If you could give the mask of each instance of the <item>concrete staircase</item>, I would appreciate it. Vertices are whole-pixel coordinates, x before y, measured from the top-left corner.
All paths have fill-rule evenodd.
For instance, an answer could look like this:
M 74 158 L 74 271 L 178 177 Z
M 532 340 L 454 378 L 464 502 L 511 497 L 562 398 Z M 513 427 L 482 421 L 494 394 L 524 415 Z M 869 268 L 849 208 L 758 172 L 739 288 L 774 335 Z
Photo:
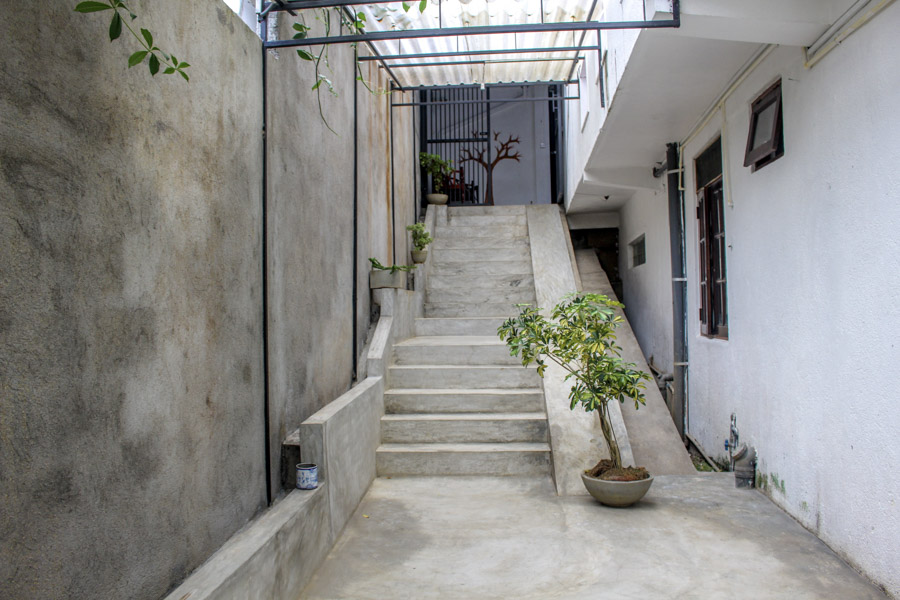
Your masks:
M 390 387 L 385 394 L 386 413 L 382 420 L 382 444 L 377 451 L 378 475 L 505 475 L 550 474 L 548 427 L 540 378 L 534 368 L 524 368 L 508 351 L 495 332 L 504 319 L 516 313 L 515 303 L 535 303 L 534 281 L 524 207 L 452 207 L 439 210 L 426 291 L 425 317 L 416 321 L 416 337 L 395 345 L 393 363 L 389 370 Z

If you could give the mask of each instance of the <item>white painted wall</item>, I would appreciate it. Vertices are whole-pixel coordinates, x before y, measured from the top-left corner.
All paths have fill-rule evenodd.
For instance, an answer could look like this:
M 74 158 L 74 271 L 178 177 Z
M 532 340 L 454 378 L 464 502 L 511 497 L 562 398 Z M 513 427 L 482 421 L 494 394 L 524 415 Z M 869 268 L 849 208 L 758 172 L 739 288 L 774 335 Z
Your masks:
M 783 488 L 768 487 L 773 500 L 895 596 L 900 596 L 900 406 L 897 375 L 900 364 L 900 156 L 900 76 L 900 4 L 893 4 L 809 71 L 804 69 L 799 48 L 777 48 L 734 93 L 726 104 L 724 125 L 718 116 L 684 150 L 687 215 L 696 205 L 692 159 L 722 131 L 726 166 L 726 197 L 732 204 L 725 209 L 727 245 L 729 341 L 702 338 L 698 321 L 698 265 L 696 220 L 689 217 L 686 232 L 687 247 L 690 374 L 688 429 L 711 453 L 721 456 L 732 411 L 744 440 L 759 449 L 759 473 L 783 483 Z M 751 101 L 780 76 L 783 83 L 785 156 L 755 173 L 742 166 Z
M 672 290 L 667 197 L 664 181 L 658 190 L 640 190 L 620 209 L 619 246 L 619 271 L 623 284 L 625 311 L 643 353 L 648 360 L 652 356 L 655 365 L 667 372 L 673 372 Z M 645 235 L 646 262 L 636 267 L 632 266 L 630 243 L 641 236 Z

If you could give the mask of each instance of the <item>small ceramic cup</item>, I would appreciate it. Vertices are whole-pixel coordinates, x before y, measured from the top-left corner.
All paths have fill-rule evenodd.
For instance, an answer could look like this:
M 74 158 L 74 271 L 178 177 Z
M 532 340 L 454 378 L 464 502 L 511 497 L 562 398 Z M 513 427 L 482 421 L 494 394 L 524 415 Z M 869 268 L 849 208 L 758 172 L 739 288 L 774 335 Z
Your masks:
M 316 489 L 318 485 L 318 480 L 317 465 L 309 463 L 296 464 L 297 481 L 295 486 L 299 489 L 309 490 Z

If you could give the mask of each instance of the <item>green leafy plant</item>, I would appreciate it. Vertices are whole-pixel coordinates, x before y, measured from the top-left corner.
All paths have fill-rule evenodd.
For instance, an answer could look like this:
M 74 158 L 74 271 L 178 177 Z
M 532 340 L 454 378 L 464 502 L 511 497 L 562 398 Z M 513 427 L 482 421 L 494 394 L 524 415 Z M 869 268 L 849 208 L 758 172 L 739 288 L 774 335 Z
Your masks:
M 614 467 L 622 469 L 621 453 L 610 421 L 608 404 L 612 399 L 624 403 L 627 397 L 634 401 L 636 410 L 644 402 L 644 380 L 651 380 L 648 374 L 637 369 L 635 364 L 625 362 L 621 357 L 621 349 L 616 343 L 615 329 L 624 320 L 615 313 L 615 308 L 624 306 L 602 294 L 570 294 L 554 307 L 549 319 L 542 315 L 539 308 L 528 305 L 520 305 L 520 314 L 505 321 L 498 330 L 498 335 L 506 342 L 512 356 L 521 356 L 523 365 L 537 364 L 539 376 L 543 377 L 547 366 L 545 358 L 561 366 L 567 372 L 566 380 L 573 382 L 569 393 L 570 409 L 581 405 L 586 412 L 597 412 L 606 444 Z
M 187 82 L 190 78 L 184 70 L 190 66 L 187 62 L 179 61 L 174 55 L 163 52 L 154 42 L 151 32 L 144 28 L 140 28 L 140 35 L 132 28 L 131 23 L 138 17 L 124 3 L 118 0 L 113 0 L 109 3 L 98 1 L 86 1 L 78 3 L 74 9 L 78 13 L 91 13 L 112 10 L 113 14 L 109 28 L 109 37 L 111 42 L 119 38 L 124 26 L 140 44 L 143 49 L 133 53 L 128 60 L 129 69 L 146 61 L 151 75 L 155 76 L 164 66 L 163 74 L 180 74 Z M 122 17 L 123 12 L 127 18 Z
M 370 258 L 368 259 L 371 264 L 373 269 L 390 271 L 391 275 L 399 271 L 408 272 L 414 269 L 416 267 L 412 265 L 396 265 L 386 266 L 382 264 L 375 258 Z
M 452 161 L 443 159 L 441 156 L 420 151 L 419 158 L 420 165 L 432 176 L 432 181 L 434 193 L 441 193 L 444 179 L 452 172 Z
M 421 251 L 434 241 L 429 232 L 425 228 L 425 224 L 420 222 L 407 226 L 406 229 L 412 233 L 412 242 L 413 246 L 416 251 Z

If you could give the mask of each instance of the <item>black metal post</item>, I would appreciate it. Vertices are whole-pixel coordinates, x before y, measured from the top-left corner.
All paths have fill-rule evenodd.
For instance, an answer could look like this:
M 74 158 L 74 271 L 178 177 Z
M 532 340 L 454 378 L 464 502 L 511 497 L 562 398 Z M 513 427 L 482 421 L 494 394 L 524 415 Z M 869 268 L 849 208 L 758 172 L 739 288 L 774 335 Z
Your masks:
M 269 372 L 268 339 L 268 281 L 267 270 L 268 266 L 267 237 L 267 59 L 267 50 L 263 45 L 261 49 L 262 101 L 262 183 L 261 206 L 261 278 L 263 369 L 263 402 L 266 485 L 266 497 L 267 505 L 271 505 L 273 497 L 271 468 L 270 425 Z M 264 41 L 268 31 L 267 22 L 263 19 L 260 23 L 262 37 Z
M 353 245 L 352 270 L 352 380 L 356 381 L 358 372 L 358 298 L 358 81 L 354 72 L 354 110 L 353 133 L 353 163 L 354 167 L 353 180 Z M 356 56 L 358 52 L 358 46 L 354 51 L 354 61 L 353 68 L 356 69 Z

